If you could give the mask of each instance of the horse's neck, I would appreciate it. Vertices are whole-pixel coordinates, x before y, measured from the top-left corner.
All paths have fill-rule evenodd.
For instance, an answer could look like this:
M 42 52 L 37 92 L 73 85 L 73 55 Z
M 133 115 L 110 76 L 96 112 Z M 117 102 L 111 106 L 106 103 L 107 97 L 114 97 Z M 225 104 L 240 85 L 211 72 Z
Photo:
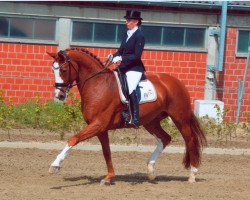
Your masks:
M 102 74 L 94 75 L 103 69 L 104 67 L 94 58 L 89 55 L 84 53 L 79 53 L 78 56 L 77 61 L 79 68 L 79 80 L 78 80 L 80 84 L 78 88 L 81 95 L 83 94 L 86 95 L 88 89 L 86 87 L 90 87 L 92 88 L 94 86 L 106 84 L 106 80 L 112 81 L 108 79 L 106 79 L 107 76 L 111 76 L 112 72 L 104 71 L 100 73 Z M 82 91 L 83 89 L 84 91 L 84 92 Z M 87 86 L 85 87 L 86 84 Z
M 92 57 L 87 54 L 83 53 L 82 52 L 82 56 L 78 59 L 79 71 L 79 72 L 84 74 L 84 76 L 89 76 L 94 73 L 102 69 L 103 67 L 99 62 Z

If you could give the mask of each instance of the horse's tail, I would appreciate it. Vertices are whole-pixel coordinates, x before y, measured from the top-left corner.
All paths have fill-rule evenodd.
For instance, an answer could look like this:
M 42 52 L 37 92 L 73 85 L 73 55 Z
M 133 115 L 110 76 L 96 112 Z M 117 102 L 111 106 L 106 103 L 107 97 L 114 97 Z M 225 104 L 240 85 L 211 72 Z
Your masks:
M 195 149 L 191 149 L 192 153 L 195 154 L 196 160 L 196 166 L 194 167 L 198 167 L 200 165 L 201 161 L 201 151 L 203 147 L 207 146 L 207 142 L 206 137 L 203 130 L 202 130 L 198 121 L 196 117 L 192 111 L 192 113 L 190 123 L 191 133 L 191 137 L 193 140 L 194 144 L 193 148 Z M 187 149 L 187 143 L 186 145 L 186 152 L 183 161 L 184 166 L 188 169 L 190 166 L 190 157 L 189 152 Z

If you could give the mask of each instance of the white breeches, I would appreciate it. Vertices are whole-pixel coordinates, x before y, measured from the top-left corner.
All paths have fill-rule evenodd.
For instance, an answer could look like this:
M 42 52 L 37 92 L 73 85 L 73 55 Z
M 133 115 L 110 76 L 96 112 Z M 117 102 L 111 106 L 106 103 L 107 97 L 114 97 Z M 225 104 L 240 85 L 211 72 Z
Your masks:
M 130 71 L 126 72 L 127 81 L 129 90 L 129 94 L 130 94 L 134 91 L 132 90 L 135 90 L 141 79 L 142 75 L 142 73 L 141 72 L 133 71 Z

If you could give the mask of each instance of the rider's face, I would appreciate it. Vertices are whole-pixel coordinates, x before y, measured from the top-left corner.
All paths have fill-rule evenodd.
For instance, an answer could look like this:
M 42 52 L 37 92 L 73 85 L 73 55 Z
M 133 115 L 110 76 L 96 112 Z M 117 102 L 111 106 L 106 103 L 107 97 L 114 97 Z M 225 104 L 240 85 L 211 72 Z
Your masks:
M 126 24 L 127 28 L 131 30 L 132 29 L 136 26 L 137 26 L 137 25 L 139 21 L 140 20 L 134 19 L 126 19 Z

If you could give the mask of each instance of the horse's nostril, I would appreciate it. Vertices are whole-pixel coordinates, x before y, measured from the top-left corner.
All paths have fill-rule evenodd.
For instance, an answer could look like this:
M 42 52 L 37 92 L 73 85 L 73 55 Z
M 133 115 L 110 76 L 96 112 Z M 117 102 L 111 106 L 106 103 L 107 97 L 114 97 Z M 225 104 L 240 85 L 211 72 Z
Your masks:
M 60 94 L 58 98 L 58 99 L 62 101 L 66 99 L 64 98 L 67 97 L 63 94 Z

